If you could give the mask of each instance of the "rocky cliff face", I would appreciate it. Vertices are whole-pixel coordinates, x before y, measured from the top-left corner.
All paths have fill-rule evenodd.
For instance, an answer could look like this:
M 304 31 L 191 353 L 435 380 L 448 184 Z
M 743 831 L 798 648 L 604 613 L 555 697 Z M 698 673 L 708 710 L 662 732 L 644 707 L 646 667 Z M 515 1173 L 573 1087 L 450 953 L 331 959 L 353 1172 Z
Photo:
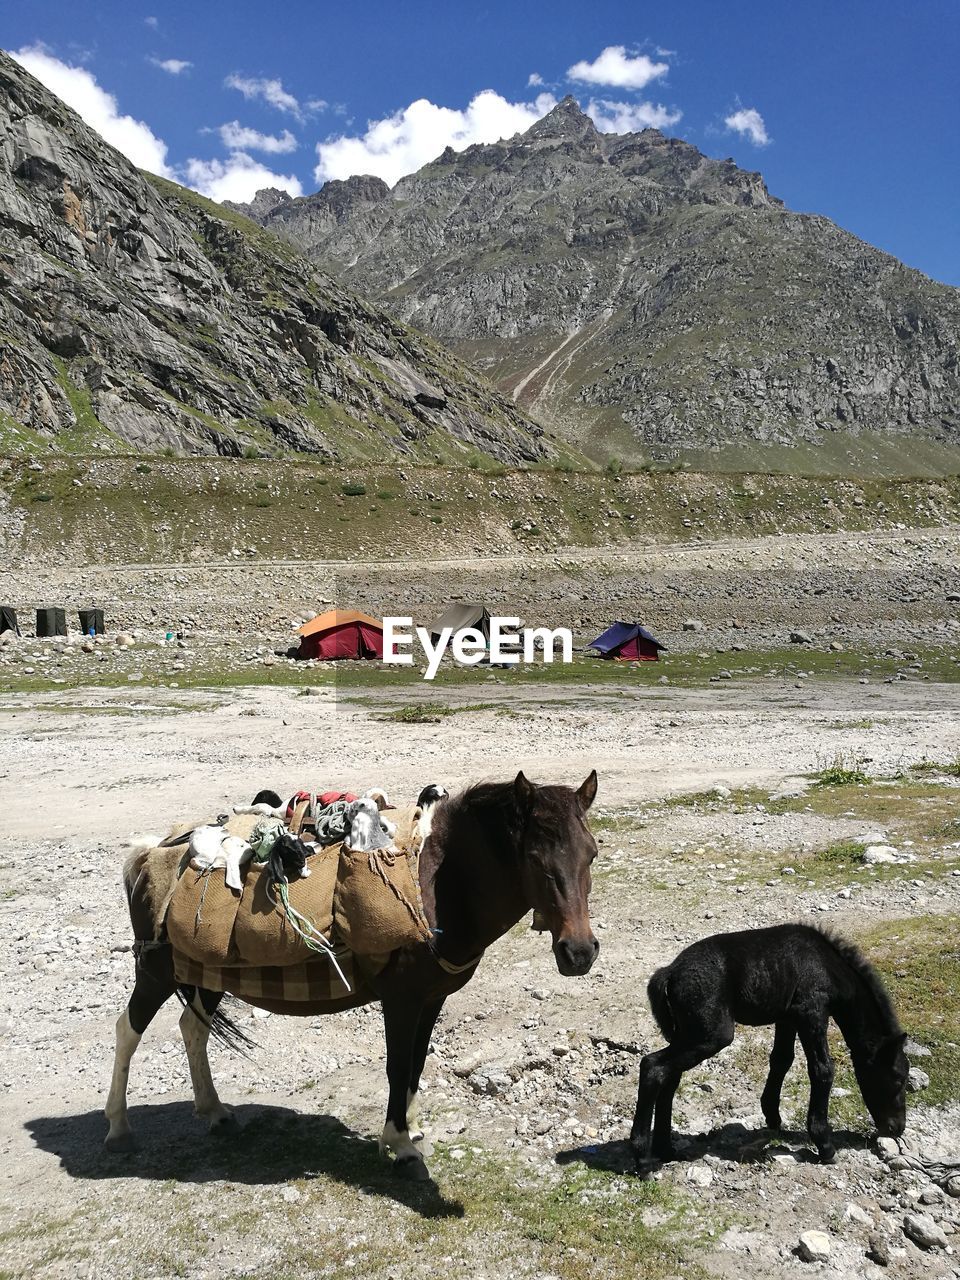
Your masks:
M 741 441 L 816 442 L 824 432 L 893 434 L 960 443 L 960 292 L 933 282 L 819 217 L 793 213 L 769 194 L 761 178 L 651 129 L 622 136 L 600 134 L 570 98 L 525 133 L 505 142 L 446 153 L 390 190 L 373 178 L 354 179 L 259 213 L 262 220 L 366 296 L 377 298 L 397 316 L 441 338 L 491 373 L 501 387 L 542 421 L 597 448 L 662 454 Z
M 249 448 L 300 450 L 333 457 L 457 458 L 479 449 L 508 462 L 549 454 L 541 429 L 446 351 L 325 276 L 272 233 L 169 182 L 144 176 L 6 55 L 0 53 L 0 452 L 30 449 L 127 449 L 235 455 Z

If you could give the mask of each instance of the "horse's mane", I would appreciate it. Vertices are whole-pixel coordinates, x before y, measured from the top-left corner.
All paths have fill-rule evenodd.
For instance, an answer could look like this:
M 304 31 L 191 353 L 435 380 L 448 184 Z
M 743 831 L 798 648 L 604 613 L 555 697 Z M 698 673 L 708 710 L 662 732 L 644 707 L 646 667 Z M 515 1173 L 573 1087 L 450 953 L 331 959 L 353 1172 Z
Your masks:
M 818 925 L 813 926 L 818 934 L 832 947 L 861 980 L 877 1007 L 878 1011 L 892 1033 L 901 1031 L 899 1021 L 885 986 L 877 971 L 857 946 L 845 938 L 824 927 Z
M 515 797 L 514 782 L 510 780 L 505 782 L 482 781 L 472 785 L 440 802 L 433 811 L 431 825 L 431 838 L 442 841 L 453 826 L 465 817 L 477 818 L 482 815 L 497 816 L 513 831 L 519 830 L 520 816 Z

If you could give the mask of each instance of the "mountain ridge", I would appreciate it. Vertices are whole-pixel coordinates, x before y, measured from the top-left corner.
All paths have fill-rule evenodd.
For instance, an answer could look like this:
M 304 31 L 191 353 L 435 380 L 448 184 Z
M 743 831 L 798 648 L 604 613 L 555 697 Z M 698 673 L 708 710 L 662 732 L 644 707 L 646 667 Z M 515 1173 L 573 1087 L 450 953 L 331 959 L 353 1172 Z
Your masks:
M 761 175 L 703 155 L 694 145 L 652 129 L 621 135 L 601 133 L 570 97 L 521 135 L 444 154 L 390 188 L 369 175 L 329 184 L 313 195 L 284 200 L 258 218 L 336 276 L 471 360 L 540 421 L 597 453 L 674 455 L 685 449 L 720 449 L 743 441 L 784 446 L 815 442 L 826 432 L 928 439 L 960 445 L 960 291 L 936 283 L 817 215 L 793 212 L 769 192 Z
M 224 454 L 290 450 L 341 459 L 375 457 L 466 461 L 481 452 L 511 464 L 554 456 L 543 430 L 431 338 L 415 333 L 374 304 L 363 301 L 259 225 L 166 180 L 141 173 L 10 57 L 0 51 L 0 453 L 49 449 Z

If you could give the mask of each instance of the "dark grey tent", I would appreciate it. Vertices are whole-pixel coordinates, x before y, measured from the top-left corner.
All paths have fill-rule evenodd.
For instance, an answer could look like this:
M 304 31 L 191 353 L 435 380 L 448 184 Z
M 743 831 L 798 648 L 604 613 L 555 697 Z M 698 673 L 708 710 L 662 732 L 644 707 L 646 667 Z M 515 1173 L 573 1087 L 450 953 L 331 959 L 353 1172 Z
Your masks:
M 429 625 L 430 636 L 435 642 L 443 629 L 450 628 L 455 632 L 471 627 L 481 632 L 488 642 L 490 634 L 490 614 L 485 605 L 474 603 L 460 603 L 451 605 Z
M 79 609 L 80 630 L 83 635 L 105 635 L 104 611 L 98 608 Z
M 36 633 L 37 637 L 67 636 L 66 616 L 64 608 L 42 608 L 37 610 L 36 619 Z
M 0 606 L 0 633 L 7 631 L 12 631 L 19 635 L 20 633 L 16 611 L 13 607 L 7 606 Z

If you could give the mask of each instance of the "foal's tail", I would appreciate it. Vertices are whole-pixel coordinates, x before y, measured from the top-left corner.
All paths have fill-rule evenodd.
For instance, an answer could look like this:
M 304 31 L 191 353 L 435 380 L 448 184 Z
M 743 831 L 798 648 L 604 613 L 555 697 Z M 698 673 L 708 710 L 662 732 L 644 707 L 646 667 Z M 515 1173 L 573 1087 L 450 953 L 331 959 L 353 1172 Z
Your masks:
M 666 966 L 655 971 L 647 984 L 647 994 L 654 1017 L 666 1041 L 671 1042 L 676 1033 L 676 1024 L 671 1010 L 667 991 L 670 967 Z

